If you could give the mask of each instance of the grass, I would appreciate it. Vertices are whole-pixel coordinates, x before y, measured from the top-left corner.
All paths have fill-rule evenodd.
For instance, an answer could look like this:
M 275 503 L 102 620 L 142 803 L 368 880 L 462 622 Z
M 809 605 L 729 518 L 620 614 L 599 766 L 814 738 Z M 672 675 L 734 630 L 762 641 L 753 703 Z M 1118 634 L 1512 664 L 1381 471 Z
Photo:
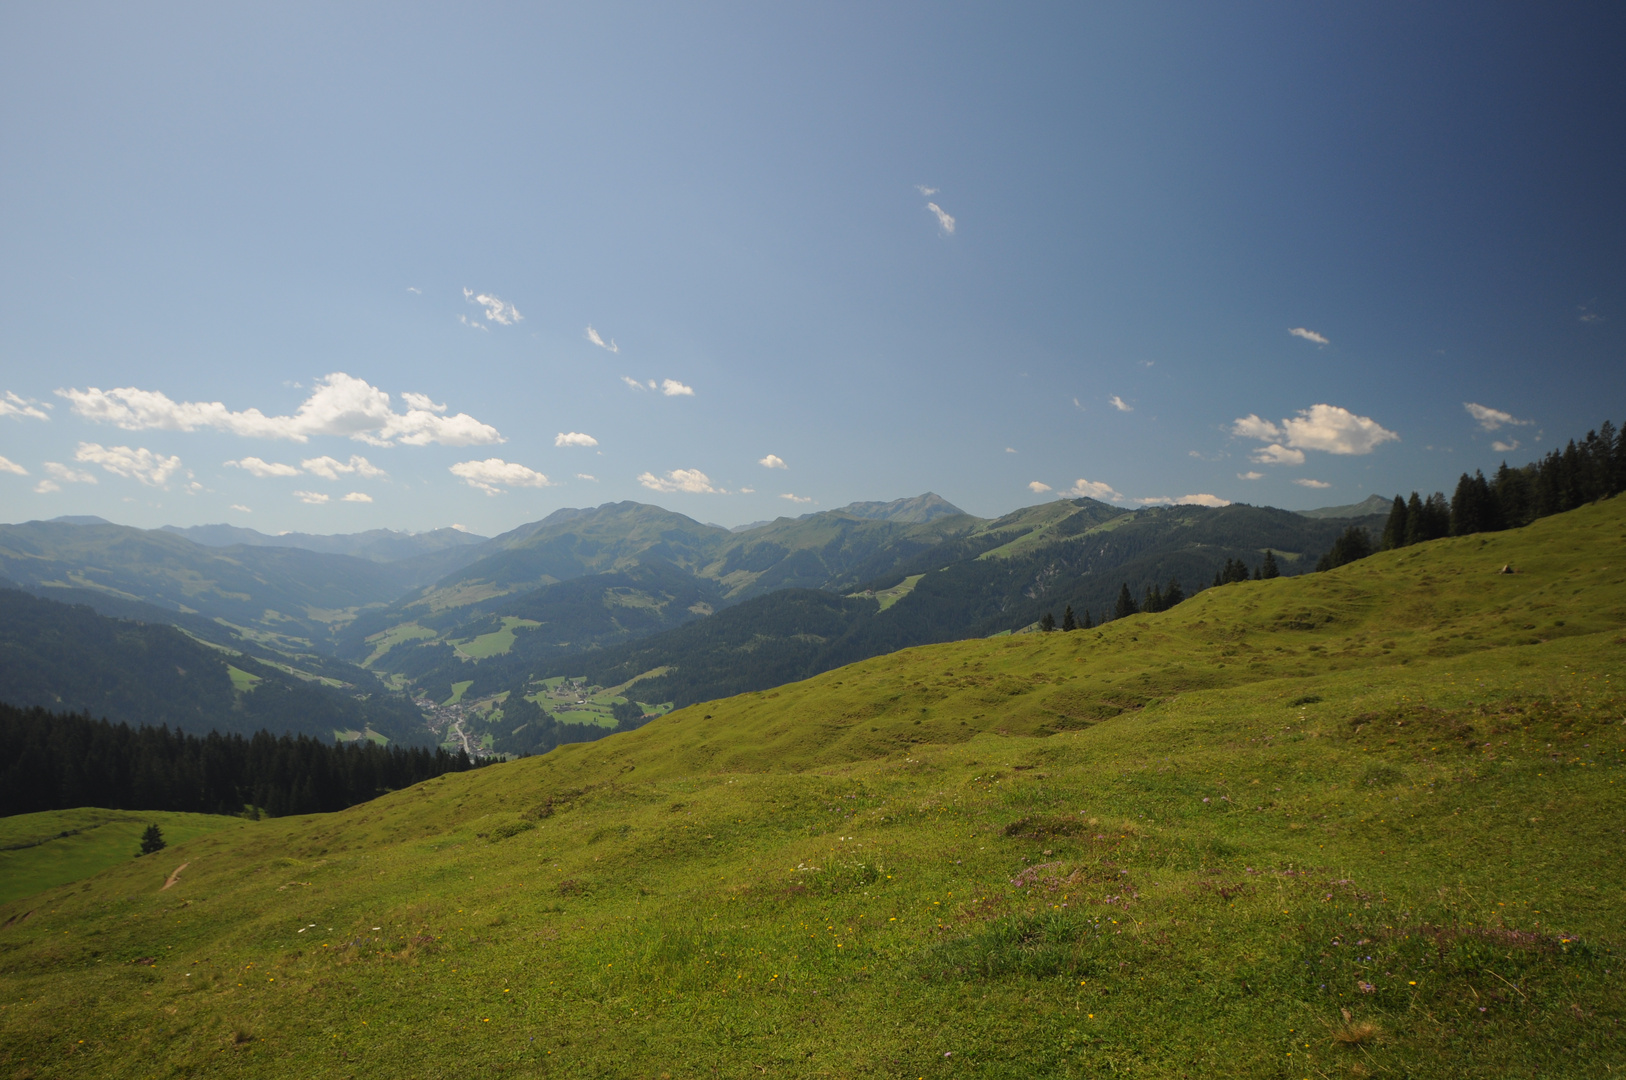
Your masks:
M 853 596 L 867 596 L 879 601 L 879 611 L 885 611 L 910 593 L 925 575 L 919 574 L 905 577 L 900 583 L 887 589 L 871 593 L 863 593 L 849 594 Z
M 464 694 L 473 683 L 473 680 L 463 680 L 451 684 L 452 694 L 443 705 L 457 704 L 461 701 Z
M 456 649 L 459 654 L 469 658 L 479 660 L 508 653 L 514 644 L 516 628 L 521 627 L 527 628 L 541 626 L 540 622 L 511 616 L 503 616 L 501 629 L 456 644 Z
M 132 860 L 140 845 L 140 838 L 148 824 L 158 824 L 167 842 L 178 844 L 223 830 L 244 826 L 242 819 L 213 815 L 167 812 L 137 812 L 81 808 L 0 818 L 0 905 L 32 896 L 55 886 L 76 882 Z M 161 852 L 157 861 L 166 862 Z
M 30 1076 L 717 1076 L 1556 1077 L 1605 1075 L 1626 1058 L 1620 966 L 1626 700 L 1617 687 L 1626 650 L 1626 499 L 1505 532 L 1384 553 L 1329 574 L 1212 588 L 1163 615 L 1130 617 L 1096 631 L 1023 635 L 906 650 L 778 689 L 678 710 L 632 733 L 422 784 L 339 814 L 269 821 L 192 840 L 155 860 L 125 861 L 90 880 L 1 906 L 0 928 L 0 1066 Z M 190 865 L 173 889 L 158 889 L 181 861 Z
M 411 640 L 432 639 L 437 637 L 437 633 L 414 622 L 407 622 L 370 636 L 365 640 L 374 646 L 373 651 L 360 665 L 365 668 L 376 662 L 397 645 Z
M 258 682 L 262 681 L 260 677 L 228 664 L 228 673 L 234 688 L 237 692 L 247 692 L 252 690 Z

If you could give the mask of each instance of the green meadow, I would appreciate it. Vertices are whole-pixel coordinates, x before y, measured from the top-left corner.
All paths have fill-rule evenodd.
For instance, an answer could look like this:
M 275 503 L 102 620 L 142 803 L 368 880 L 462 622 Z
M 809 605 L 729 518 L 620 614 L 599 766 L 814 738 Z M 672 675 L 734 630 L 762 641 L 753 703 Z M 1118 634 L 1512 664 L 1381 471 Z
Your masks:
M 240 823 L 0 905 L 0 1065 L 13 1077 L 1183 1077 L 1587 1077 L 1617 1074 L 1626 1062 L 1620 965 L 1626 880 L 1626 695 L 1626 500 L 1614 499 L 1514 531 L 1440 541 L 1380 554 L 1328 573 L 1211 588 L 1171 610 L 1072 633 L 1025 634 L 906 650 L 776 689 L 676 710 L 631 733 L 428 782 L 338 814 Z
M 51 811 L 0 818 L 0 904 L 29 897 L 51 887 L 79 881 L 131 860 L 139 849 L 141 836 L 148 824 L 158 825 L 166 841 L 172 845 L 245 824 L 238 818 L 204 814 L 83 808 L 61 811 Z M 154 866 L 167 862 L 168 851 L 153 856 Z

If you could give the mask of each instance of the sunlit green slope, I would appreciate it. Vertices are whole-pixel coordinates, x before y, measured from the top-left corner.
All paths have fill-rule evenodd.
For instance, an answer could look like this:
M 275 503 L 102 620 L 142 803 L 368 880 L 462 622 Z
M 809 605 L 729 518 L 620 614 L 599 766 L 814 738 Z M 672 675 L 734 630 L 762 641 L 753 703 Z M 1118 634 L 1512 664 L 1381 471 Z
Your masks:
M 883 656 L 798 684 L 678 711 L 631 734 L 425 784 L 338 815 L 253 823 L 0 908 L 0 1064 L 20 1076 L 532 1076 L 1597 1076 L 1622 1065 L 1623 818 L 1621 659 L 1626 651 L 1626 501 L 1613 500 L 1511 532 L 1424 544 L 1311 577 L 1217 587 L 1165 614 L 1118 620 L 1104 630 L 963 642 Z

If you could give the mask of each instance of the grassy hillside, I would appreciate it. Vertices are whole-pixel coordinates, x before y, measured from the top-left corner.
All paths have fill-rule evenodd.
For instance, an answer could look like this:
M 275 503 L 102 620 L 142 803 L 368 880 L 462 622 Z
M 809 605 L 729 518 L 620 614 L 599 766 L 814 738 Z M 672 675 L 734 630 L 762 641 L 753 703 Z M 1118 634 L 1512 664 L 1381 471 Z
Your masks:
M 132 860 L 140 846 L 140 837 L 148 825 L 157 824 L 168 842 L 175 845 L 222 830 L 247 826 L 243 819 L 216 815 L 166 812 L 137 812 L 88 808 L 63 811 L 51 811 L 0 818 L 0 904 L 28 897 L 52 887 L 78 881 Z M 166 851 L 154 857 L 159 863 L 166 859 Z
M 1623 804 L 1621 659 L 1626 653 L 1626 501 L 1616 499 L 1508 532 L 1417 545 L 1316 576 L 1216 587 L 1165 614 L 1119 620 L 1103 630 L 958 642 L 879 657 L 793 685 L 683 709 L 629 734 L 418 786 L 337 815 L 256 823 L 0 907 L 0 1064 L 24 1076 L 244 1075 L 249 1076 L 950 1076 L 1541 1077 L 1606 1075 L 1626 1057 L 1620 975 Z

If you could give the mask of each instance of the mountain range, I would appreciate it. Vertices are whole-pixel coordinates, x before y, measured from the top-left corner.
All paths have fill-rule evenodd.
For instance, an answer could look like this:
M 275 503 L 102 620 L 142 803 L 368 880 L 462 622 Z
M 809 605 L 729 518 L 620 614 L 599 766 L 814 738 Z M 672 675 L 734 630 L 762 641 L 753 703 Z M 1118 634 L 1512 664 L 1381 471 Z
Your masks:
M 528 694 L 540 678 L 585 675 L 593 685 L 623 686 L 641 702 L 682 704 L 775 685 L 898 648 L 1020 630 L 1069 607 L 1100 622 L 1126 585 L 1135 597 L 1173 581 L 1192 594 L 1233 561 L 1255 566 L 1269 548 L 1286 576 L 1302 572 L 1351 524 L 1380 527 L 1383 499 L 1306 514 L 1246 505 L 1124 508 L 1088 499 L 1056 500 L 985 520 L 931 493 L 889 502 L 868 502 L 732 530 L 636 501 L 566 509 L 489 539 L 447 528 L 414 535 L 384 530 L 349 535 L 269 534 L 227 525 L 139 530 L 89 518 L 0 526 L 0 575 L 36 596 L 87 605 L 103 616 L 176 626 L 193 638 L 273 666 L 279 662 L 351 687 L 386 685 L 442 702 L 462 693 L 468 700 Z

